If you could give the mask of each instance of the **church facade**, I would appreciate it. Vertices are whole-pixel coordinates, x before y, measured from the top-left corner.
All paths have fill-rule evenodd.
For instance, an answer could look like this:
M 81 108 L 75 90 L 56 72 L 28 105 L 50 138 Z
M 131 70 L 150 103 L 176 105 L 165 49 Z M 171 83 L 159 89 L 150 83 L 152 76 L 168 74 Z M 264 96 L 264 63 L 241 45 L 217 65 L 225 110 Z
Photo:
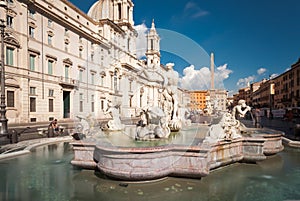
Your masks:
M 1 19 L 5 19 L 6 28 L 5 46 L 6 106 L 8 123 L 46 122 L 55 118 L 68 120 L 76 119 L 76 116 L 91 116 L 96 119 L 109 118 L 105 113 L 109 103 L 118 106 L 122 118 L 134 117 L 139 109 L 148 106 L 161 106 L 163 85 L 166 81 L 167 68 L 160 63 L 160 39 L 153 22 L 147 36 L 147 43 L 146 60 L 139 60 L 136 55 L 136 39 L 138 35 L 134 28 L 133 13 L 134 3 L 130 0 L 100 0 L 94 3 L 87 14 L 66 0 L 8 0 L 8 8 L 0 8 Z M 187 106 L 188 102 L 185 97 L 189 94 L 184 90 L 178 90 L 178 101 L 181 106 Z

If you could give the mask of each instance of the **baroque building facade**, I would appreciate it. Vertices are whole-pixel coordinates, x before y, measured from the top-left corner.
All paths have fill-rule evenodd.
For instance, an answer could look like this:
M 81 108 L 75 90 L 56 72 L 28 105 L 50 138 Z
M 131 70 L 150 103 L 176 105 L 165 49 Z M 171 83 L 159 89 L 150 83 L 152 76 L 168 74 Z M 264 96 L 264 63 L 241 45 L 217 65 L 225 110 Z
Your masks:
M 136 55 L 136 43 L 137 33 L 134 28 L 133 13 L 134 3 L 130 0 L 100 0 L 94 3 L 87 14 L 66 0 L 9 0 L 7 9 L 1 8 L 1 19 L 5 19 L 6 23 L 5 52 L 6 87 L 7 109 L 6 115 L 10 123 L 46 122 L 55 118 L 69 120 L 76 119 L 76 116 L 91 116 L 97 119 L 110 118 L 104 114 L 110 102 L 118 106 L 122 118 L 134 117 L 138 109 L 147 106 L 161 106 L 163 97 L 161 93 L 168 74 L 170 70 L 160 63 L 160 38 L 156 31 L 154 21 L 147 35 L 147 43 L 146 60 L 139 60 Z M 184 100 L 184 96 L 188 93 L 184 90 L 178 90 L 178 100 Z
M 248 87 L 240 89 L 238 94 L 235 94 L 234 98 L 236 103 L 239 99 L 243 99 L 247 100 L 247 104 L 254 107 L 263 108 L 269 108 L 277 110 L 283 109 L 300 108 L 300 58 L 293 64 L 292 64 L 290 69 L 279 75 L 271 79 L 263 79 L 262 81 L 253 83 Z

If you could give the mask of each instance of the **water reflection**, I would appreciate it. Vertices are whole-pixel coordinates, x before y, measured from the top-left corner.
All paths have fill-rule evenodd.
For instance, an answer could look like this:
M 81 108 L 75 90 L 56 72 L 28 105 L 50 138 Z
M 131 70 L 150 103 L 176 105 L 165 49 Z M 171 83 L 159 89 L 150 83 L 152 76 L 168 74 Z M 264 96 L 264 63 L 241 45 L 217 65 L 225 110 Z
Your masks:
M 168 201 L 201 200 L 208 201 L 220 200 L 224 201 L 229 200 L 240 200 L 247 201 L 264 200 L 268 201 L 285 200 L 300 200 L 300 163 L 299 150 L 287 148 L 282 152 L 263 161 L 256 164 L 236 164 L 213 171 L 206 177 L 199 180 L 176 178 L 166 178 L 158 181 L 145 183 L 129 183 L 122 181 L 109 180 L 99 173 L 94 171 L 82 170 L 73 167 L 70 163 L 73 157 L 72 149 L 68 143 L 61 143 L 54 145 L 50 145 L 38 148 L 31 154 L 22 156 L 17 158 L 0 162 L 0 200 L 17 200 L 28 201 L 36 200 L 51 201 L 56 200 L 61 201 L 68 200 L 77 201 L 86 200 L 91 201 L 95 200 L 118 201 L 133 200 L 161 200 Z

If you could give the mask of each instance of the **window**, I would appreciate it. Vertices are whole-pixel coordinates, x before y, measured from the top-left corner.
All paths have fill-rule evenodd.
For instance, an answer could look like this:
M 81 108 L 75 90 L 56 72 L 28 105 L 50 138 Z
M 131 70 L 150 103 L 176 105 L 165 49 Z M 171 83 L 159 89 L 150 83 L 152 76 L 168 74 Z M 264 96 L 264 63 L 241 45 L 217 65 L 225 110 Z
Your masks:
M 128 37 L 127 44 L 127 49 L 129 53 L 130 51 L 130 39 Z
M 36 95 L 36 87 L 30 87 L 29 94 L 32 95 Z
M 6 18 L 7 22 L 6 20 L 7 24 L 7 27 L 12 28 L 13 28 L 13 17 L 8 15 L 7 16 L 7 20 Z
M 15 107 L 15 102 L 14 91 L 7 91 L 7 107 Z
M 34 18 L 35 14 L 35 11 L 31 9 L 29 9 L 28 13 L 29 11 L 29 16 L 33 18 Z
M 91 102 L 92 100 L 91 105 L 91 112 L 94 112 L 95 111 L 94 104 L 94 95 L 91 96 Z
M 104 110 L 104 100 L 101 100 L 101 110 Z
M 129 98 L 129 107 L 132 107 L 133 96 L 131 95 Z
M 100 76 L 100 86 L 103 86 L 104 84 L 104 76 Z
M 130 18 L 130 7 L 128 5 L 127 10 L 127 19 L 129 22 Z
M 113 89 L 113 76 L 112 73 L 110 77 L 111 77 L 110 81 L 111 79 L 111 84 L 110 88 Z
M 49 34 L 48 35 L 48 45 L 52 45 L 52 38 L 53 36 Z
M 79 81 L 82 82 L 83 80 L 83 70 L 81 68 L 79 71 Z
M 36 112 L 36 98 L 34 97 L 30 97 L 30 112 Z
M 69 47 L 69 43 L 67 42 L 65 42 L 65 51 L 68 52 Z
M 82 112 L 83 112 L 83 95 L 84 94 L 80 93 L 80 98 L 79 107 L 79 111 Z
M 91 53 L 91 61 L 94 61 L 94 53 Z
M 83 49 L 81 48 L 79 48 L 79 57 L 82 58 Z
M 150 43 L 151 47 L 151 51 L 152 50 L 154 49 L 153 44 L 153 39 L 151 39 L 150 41 L 151 45 Z
M 54 112 L 54 100 L 53 99 L 49 99 L 49 104 L 48 102 L 49 108 L 49 112 Z
M 8 65 L 12 65 L 14 64 L 13 60 L 14 61 L 13 57 L 14 53 L 14 49 L 9 47 L 7 47 L 6 50 L 6 64 Z
M 48 19 L 48 26 L 51 27 L 52 27 L 53 21 L 50 19 Z
M 48 60 L 48 74 L 53 75 L 53 61 L 52 60 Z
M 121 16 L 122 12 L 121 14 L 122 8 L 121 7 L 121 3 L 118 3 L 118 18 L 121 19 L 122 15 Z
M 29 60 L 30 64 L 29 67 L 31 71 L 35 71 L 35 62 L 36 56 L 34 55 L 30 55 L 30 59 Z
M 29 36 L 32 38 L 34 38 L 34 34 L 35 28 L 31 26 L 29 26 Z
M 95 82 L 95 74 L 93 72 L 91 75 L 91 84 L 93 84 L 94 86 Z
M 54 95 L 54 90 L 53 89 L 49 89 L 49 94 L 48 95 L 49 97 L 53 97 Z
M 116 83 L 118 83 L 117 79 L 118 81 L 117 73 L 118 73 L 116 69 L 114 72 L 114 90 L 117 91 L 118 89 L 118 84 Z
M 68 30 L 69 29 L 65 28 L 65 36 L 68 36 Z
M 69 75 L 69 66 L 67 65 L 65 65 L 65 77 L 66 81 L 68 81 Z

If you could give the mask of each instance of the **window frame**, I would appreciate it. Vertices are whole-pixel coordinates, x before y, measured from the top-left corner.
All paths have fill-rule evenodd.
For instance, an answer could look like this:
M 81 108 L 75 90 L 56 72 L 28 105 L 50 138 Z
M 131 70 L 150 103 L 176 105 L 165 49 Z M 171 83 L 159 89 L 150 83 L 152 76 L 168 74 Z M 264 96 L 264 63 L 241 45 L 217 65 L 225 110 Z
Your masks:
M 15 48 L 8 46 L 6 48 L 6 65 L 10 65 L 13 66 L 14 64 L 14 52 Z
M 6 106 L 9 108 L 14 108 L 15 106 L 15 91 L 11 90 L 7 90 L 6 93 L 7 99 Z

